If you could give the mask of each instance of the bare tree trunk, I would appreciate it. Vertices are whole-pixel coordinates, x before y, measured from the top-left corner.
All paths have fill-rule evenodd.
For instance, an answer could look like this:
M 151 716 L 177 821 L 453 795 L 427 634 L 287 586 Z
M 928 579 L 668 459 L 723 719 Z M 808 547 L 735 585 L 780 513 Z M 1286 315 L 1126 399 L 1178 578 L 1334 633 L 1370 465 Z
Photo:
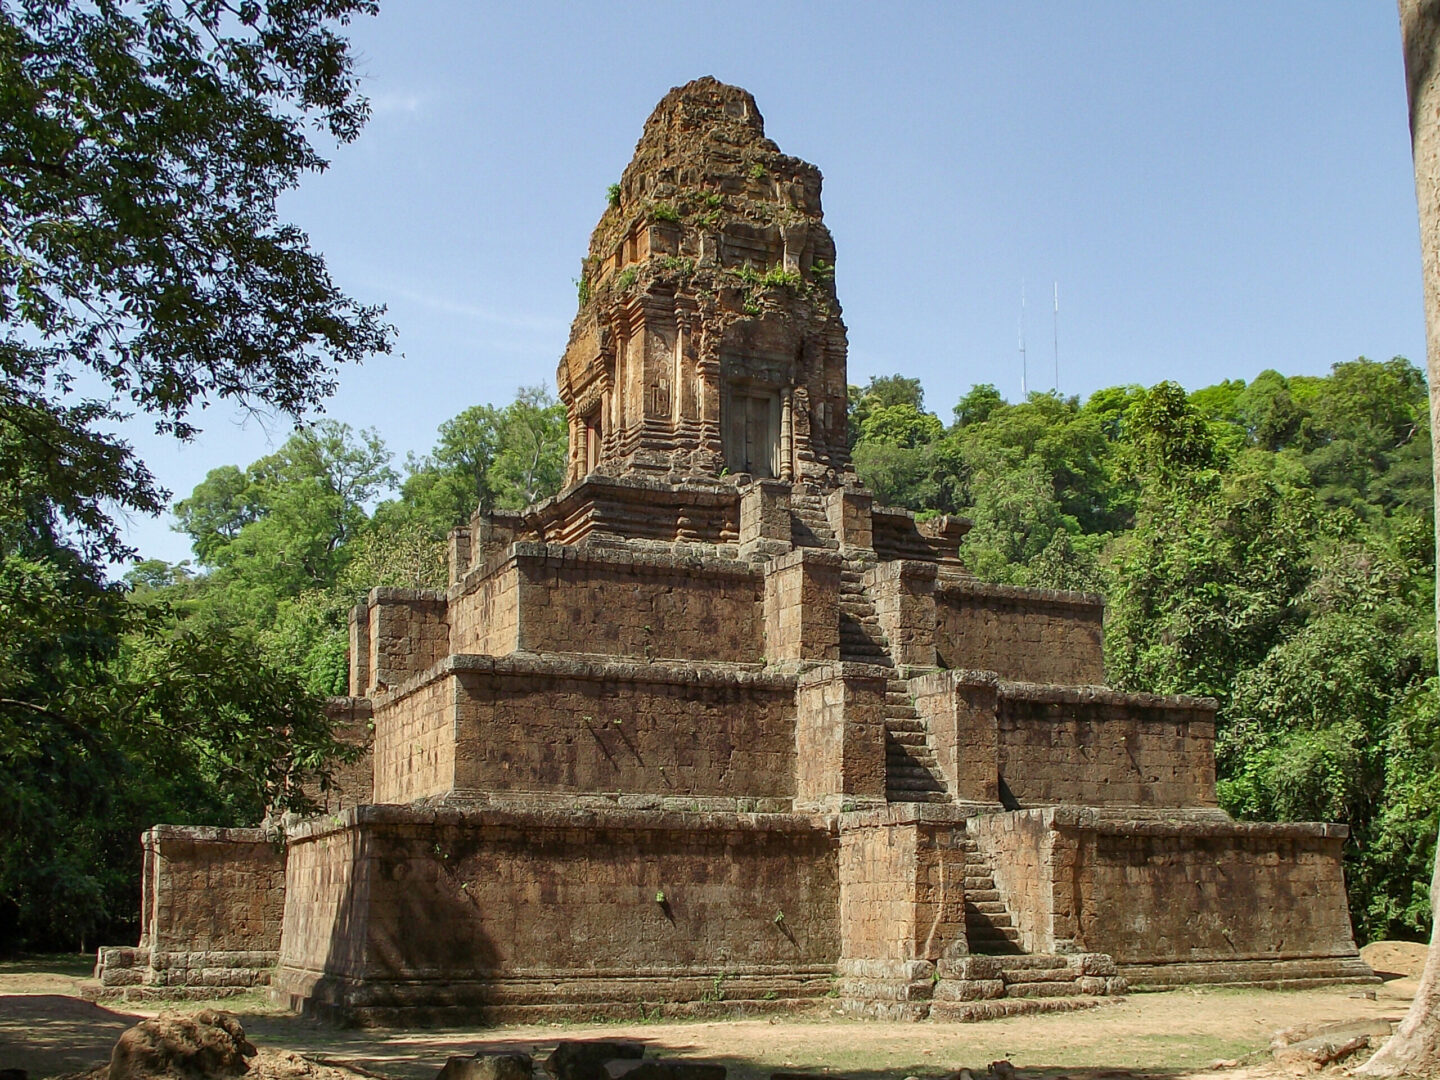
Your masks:
M 1436 482 L 1437 514 L 1437 550 L 1440 550 L 1440 0 L 1398 0 L 1409 104 L 1416 189 L 1421 240 L 1423 285 L 1427 336 L 1427 373 Z M 1416 997 L 1394 1036 L 1356 1072 L 1371 1077 L 1420 1076 L 1440 1074 L 1440 846 L 1437 846 L 1437 861 L 1431 884 L 1432 940 Z M 1440 608 L 1437 608 L 1437 630 L 1440 630 Z

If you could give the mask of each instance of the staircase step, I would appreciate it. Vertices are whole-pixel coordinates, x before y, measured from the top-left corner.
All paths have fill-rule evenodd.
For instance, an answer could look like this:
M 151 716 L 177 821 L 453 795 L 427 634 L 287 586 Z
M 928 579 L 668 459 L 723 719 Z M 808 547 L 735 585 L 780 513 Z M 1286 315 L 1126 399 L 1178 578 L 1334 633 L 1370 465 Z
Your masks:
M 990 918 L 993 924 L 998 926 L 1009 925 L 1010 915 L 1004 903 L 998 900 L 972 900 L 973 893 L 966 893 L 966 902 L 977 912 Z M 1003 918 L 1003 922 L 999 920 Z
M 998 944 L 1018 944 L 1020 936 L 1018 929 L 1011 927 L 993 927 L 986 923 L 972 923 L 967 920 L 967 935 L 974 951 L 980 951 L 976 946 L 994 946 Z
M 886 725 L 888 733 L 892 735 L 919 735 L 923 741 L 926 735 L 923 722 L 916 720 L 906 720 L 902 719 L 889 722 Z
M 927 747 L 925 733 L 918 731 L 897 731 L 892 729 L 889 733 L 890 740 L 897 745 L 911 747 Z
M 934 804 L 949 803 L 950 799 L 949 794 L 942 792 L 898 790 L 892 791 L 887 788 L 887 800 L 896 803 L 930 803 Z
M 966 890 L 965 895 L 966 900 L 973 901 L 977 908 L 982 904 L 1000 901 L 1000 895 L 997 889 Z
M 924 776 L 892 775 L 887 778 L 887 791 L 932 792 L 943 794 L 943 788 L 930 777 Z

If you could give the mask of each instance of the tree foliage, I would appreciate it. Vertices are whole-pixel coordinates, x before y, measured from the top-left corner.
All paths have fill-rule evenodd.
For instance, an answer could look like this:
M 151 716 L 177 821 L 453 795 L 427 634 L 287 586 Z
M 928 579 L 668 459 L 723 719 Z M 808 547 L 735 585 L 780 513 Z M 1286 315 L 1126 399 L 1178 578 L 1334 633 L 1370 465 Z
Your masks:
M 198 622 L 158 588 L 181 594 L 195 585 L 170 569 L 147 566 L 132 585 L 109 580 L 109 567 L 131 557 L 114 513 L 158 514 L 168 498 L 113 427 L 127 411 L 138 411 L 181 439 L 193 434 L 197 412 L 219 400 L 298 417 L 318 406 L 333 388 L 337 366 L 390 347 L 382 311 L 341 293 L 300 229 L 279 220 L 276 197 L 326 164 L 310 139 L 311 128 L 341 142 L 354 138 L 367 115 L 342 29 L 351 16 L 373 11 L 371 0 L 314 0 L 82 3 L 75 0 L 0 2 L 0 947 L 73 945 L 133 920 L 139 829 L 157 819 L 255 822 L 266 809 L 303 808 L 338 752 L 317 698 L 221 621 Z M 239 539 L 260 517 L 237 475 L 215 476 L 203 531 L 209 559 Z M 290 573 L 326 573 L 306 554 L 291 559 Z

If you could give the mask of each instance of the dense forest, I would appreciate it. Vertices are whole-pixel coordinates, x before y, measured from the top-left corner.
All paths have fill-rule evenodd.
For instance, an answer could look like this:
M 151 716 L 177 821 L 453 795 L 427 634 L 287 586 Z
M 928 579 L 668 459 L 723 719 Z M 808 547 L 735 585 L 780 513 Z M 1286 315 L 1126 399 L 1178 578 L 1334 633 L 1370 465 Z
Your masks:
M 1381 363 L 1360 358 L 1321 377 L 1265 373 L 1188 393 L 1174 383 L 1106 388 L 1082 401 L 1043 392 L 1011 404 L 990 385 L 974 386 L 945 418 L 927 410 L 921 382 L 895 374 L 850 389 L 850 427 L 854 465 L 881 502 L 974 520 L 964 551 L 970 569 L 988 581 L 1105 593 L 1109 682 L 1123 688 L 1208 694 L 1220 699 L 1218 754 L 1221 805 L 1240 818 L 1348 821 L 1347 873 L 1358 936 L 1419 938 L 1429 932 L 1428 886 L 1440 805 L 1440 739 L 1433 618 L 1434 543 L 1427 400 L 1423 374 L 1403 358 Z M 346 689 L 346 610 L 374 585 L 442 586 L 445 533 L 480 507 L 518 507 L 556 491 L 564 473 L 564 412 L 544 389 L 526 388 L 508 406 L 473 406 L 441 425 L 432 452 L 397 466 L 378 435 L 329 420 L 299 429 L 271 456 L 214 470 L 173 511 L 195 554 L 188 563 L 137 562 L 119 587 L 91 580 L 129 611 L 112 626 L 70 628 L 68 639 L 9 624 L 6 636 L 29 633 L 68 664 L 105 667 L 107 693 L 136 695 L 132 708 L 169 727 L 191 725 L 182 739 L 148 739 L 142 725 L 98 751 L 75 748 L 61 771 L 42 755 L 4 780 L 36 819 L 26 843 L 0 850 L 0 891 L 11 900 L 0 921 L 0 947 L 72 946 L 129 932 L 140 828 L 154 820 L 254 823 L 296 759 L 313 767 L 328 752 L 318 701 Z M 159 701 L 147 699 L 176 683 L 154 674 L 184 666 L 217 673 Z M 262 737 L 243 757 L 217 730 L 226 725 Z M 252 780 L 264 753 L 283 759 L 268 789 Z M 287 727 L 309 735 L 284 747 L 273 719 L 283 696 Z M 12 748 L 7 765 L 28 760 Z

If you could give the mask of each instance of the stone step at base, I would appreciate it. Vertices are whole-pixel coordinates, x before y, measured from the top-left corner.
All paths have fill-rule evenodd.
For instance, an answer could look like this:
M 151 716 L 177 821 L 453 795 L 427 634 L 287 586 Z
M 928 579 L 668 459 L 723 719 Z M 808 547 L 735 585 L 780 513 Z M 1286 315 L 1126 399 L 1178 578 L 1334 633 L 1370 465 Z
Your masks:
M 892 797 L 900 793 L 912 793 L 945 795 L 944 789 L 935 784 L 927 778 L 899 776 L 888 778 L 886 787 L 887 795 Z
M 917 791 L 891 790 L 887 788 L 886 798 L 889 803 L 911 803 L 947 804 L 952 801 L 947 793 L 934 791 Z
M 919 747 L 923 748 L 927 746 L 925 733 L 917 731 L 898 731 L 891 729 L 887 734 L 888 739 L 896 745 L 911 747 Z
M 1097 1007 L 1118 1000 L 1100 997 L 1050 998 L 1007 998 L 966 1002 L 931 1002 L 926 1017 L 939 1021 L 960 1022 L 975 1022 L 1029 1014 L 1075 1011 Z
M 966 891 L 966 899 L 978 904 L 986 902 L 1000 901 L 1001 897 L 997 889 L 993 889 L 970 890 Z
M 966 901 L 975 911 L 990 918 L 995 925 L 1000 926 L 1009 925 L 1009 913 L 1004 903 L 998 900 L 976 900 L 973 894 L 966 894 Z M 1004 922 L 997 921 L 997 916 L 1004 916 Z
M 1138 964 L 1121 966 L 1120 970 L 1135 991 L 1165 990 L 1178 986 L 1201 984 L 1220 987 L 1258 987 L 1270 989 L 1295 989 L 1313 986 L 1344 984 L 1374 984 L 1380 978 L 1357 955 L 1319 958 L 1239 960 L 1148 965 Z

